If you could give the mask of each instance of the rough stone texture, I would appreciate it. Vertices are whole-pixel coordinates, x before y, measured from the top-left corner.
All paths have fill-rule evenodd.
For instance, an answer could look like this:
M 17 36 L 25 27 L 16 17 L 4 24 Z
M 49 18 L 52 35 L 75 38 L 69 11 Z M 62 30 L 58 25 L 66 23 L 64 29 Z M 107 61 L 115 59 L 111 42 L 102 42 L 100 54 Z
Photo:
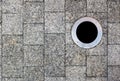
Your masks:
M 108 43 L 111 44 L 120 44 L 120 26 L 119 28 L 120 24 L 120 23 L 108 23 Z
M 22 6 L 23 0 L 2 0 L 2 12 L 5 13 L 19 13 L 19 15 L 22 11 Z
M 86 13 L 80 13 L 78 14 L 77 10 L 76 13 L 74 11 L 73 12 L 68 12 L 66 11 L 66 22 L 71 22 L 72 23 L 78 20 L 76 20 L 82 18 L 86 16 Z M 75 15 L 76 14 L 76 15 Z
M 44 61 L 45 65 L 45 76 L 51 76 L 49 77 L 54 76 L 62 76 L 60 77 L 65 76 L 64 69 L 64 59 L 65 49 L 64 51 L 65 45 L 65 35 L 63 34 L 46 34 L 45 37 L 45 63 Z
M 120 0 L 0 0 L 0 81 L 120 81 L 120 57 L 119 52 L 120 38 Z M 71 32 L 73 25 L 78 19 L 84 17 L 91 17 L 95 19 L 99 22 L 102 27 L 103 33 L 102 38 L 99 44 L 94 47 L 89 49 L 85 49 L 78 47 L 75 43 L 72 38 Z
M 63 77 L 45 77 L 45 81 L 65 81 L 65 78 Z
M 53 54 L 64 55 L 65 51 L 65 35 L 63 34 L 45 34 L 45 54 Z
M 17 57 L 22 56 L 23 56 L 23 52 L 22 41 L 22 36 L 14 36 L 6 35 L 4 36 L 3 37 L 3 49 L 2 47 L 3 54 L 1 55 L 6 56 L 19 56 Z
M 25 2 L 24 7 L 24 18 L 23 16 L 24 20 L 24 23 L 43 23 L 43 19 L 44 15 L 43 10 L 43 3 L 33 2 L 35 3 L 29 2 Z
M 2 76 L 5 77 L 22 77 L 23 75 L 23 52 L 22 41 L 22 37 L 20 36 L 4 35 L 3 38 L 3 42 L 2 55 L 6 57 L 2 57 Z
M 4 46 L 3 44 L 3 56 L 22 56 L 23 54 L 23 49 L 22 45 L 18 44 L 14 45 L 5 44 Z
M 65 76 L 65 72 L 64 61 L 64 56 L 63 55 L 59 55 L 56 53 L 57 54 L 53 53 L 51 54 L 45 54 L 45 61 L 44 59 L 45 67 L 45 76 L 50 77 L 56 77 L 54 76 L 60 77 L 64 77 Z
M 73 44 L 74 43 L 72 37 L 71 32 L 73 24 L 74 23 L 66 23 L 66 44 Z
M 105 78 L 101 77 L 103 78 L 99 77 L 101 78 L 87 78 L 87 81 L 107 81 L 107 78 L 103 77 Z
M 2 78 L 2 81 L 24 81 L 23 78 Z
M 120 81 L 120 67 L 116 67 L 115 66 L 111 67 L 108 67 L 108 81 Z
M 43 24 L 24 24 L 24 44 L 43 44 L 44 42 L 44 35 L 43 28 Z
M 107 13 L 99 13 L 95 12 L 93 13 L 87 13 L 87 16 L 94 18 L 98 21 L 99 21 L 100 24 L 102 28 L 103 32 L 103 33 L 107 33 Z
M 73 23 L 66 23 L 66 33 L 69 33 L 70 31 L 70 34 L 73 26 Z M 67 42 L 67 39 L 66 40 Z
M 86 65 L 86 61 L 84 60 L 86 60 L 86 56 L 87 52 L 86 50 L 82 49 L 75 45 L 67 45 L 66 48 L 66 65 Z
M 23 77 L 23 57 L 19 56 L 20 57 L 16 56 L 14 57 L 2 57 L 2 76 L 5 77 L 13 77 L 11 78 L 16 77 Z
M 105 56 L 87 56 L 87 76 L 107 76 L 107 57 Z
M 107 12 L 107 3 L 106 5 L 107 1 L 108 0 L 87 0 L 87 12 Z
M 120 3 L 119 5 L 119 0 L 108 0 L 108 21 L 111 22 L 119 22 L 120 20 L 120 5 L 119 7 Z
M 3 14 L 2 17 L 2 22 L 3 20 L 2 25 L 2 34 L 22 34 L 22 29 L 23 31 L 22 26 L 22 18 L 20 14 Z
M 3 40 L 2 38 L 3 41 L 3 44 L 22 44 L 22 36 L 20 35 L 4 35 L 2 36 Z
M 44 73 L 43 67 L 24 67 L 25 76 L 23 77 L 25 77 L 24 80 L 25 81 L 44 81 L 44 75 L 43 71 Z
M 64 11 L 64 8 L 65 0 L 45 0 L 45 11 Z
M 65 31 L 65 26 L 64 17 L 64 13 L 45 13 L 45 32 L 48 33 L 64 33 Z
M 85 11 L 86 13 L 86 1 L 84 0 L 66 0 L 66 4 L 65 8 L 66 12 L 66 22 L 75 22 L 76 20 L 77 19 L 85 16 L 86 15 Z
M 108 64 L 111 65 L 120 65 L 120 45 L 108 45 Z
M 71 32 L 67 32 L 66 35 L 66 44 L 74 44 L 74 42 L 72 38 Z
M 105 34 L 104 33 L 100 42 L 96 47 L 89 49 L 89 53 L 87 54 L 92 55 L 107 55 L 107 35 Z
M 69 66 L 67 67 L 66 68 L 66 81 L 86 81 L 85 77 L 86 69 L 84 66 Z
M 25 66 L 43 66 L 43 46 L 24 46 L 24 58 Z

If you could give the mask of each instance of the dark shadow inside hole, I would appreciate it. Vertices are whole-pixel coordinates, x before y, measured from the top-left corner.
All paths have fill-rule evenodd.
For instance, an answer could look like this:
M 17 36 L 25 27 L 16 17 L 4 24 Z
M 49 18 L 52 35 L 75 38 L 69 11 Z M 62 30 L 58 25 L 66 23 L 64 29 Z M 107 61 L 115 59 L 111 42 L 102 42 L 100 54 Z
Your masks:
M 80 24 L 79 25 L 77 28 L 76 34 L 79 40 L 84 43 L 89 43 L 93 42 L 96 38 L 98 34 L 98 31 L 96 25 L 95 27 L 95 23 L 94 25 L 93 23 L 89 21 L 84 21 L 86 22 L 83 22 Z

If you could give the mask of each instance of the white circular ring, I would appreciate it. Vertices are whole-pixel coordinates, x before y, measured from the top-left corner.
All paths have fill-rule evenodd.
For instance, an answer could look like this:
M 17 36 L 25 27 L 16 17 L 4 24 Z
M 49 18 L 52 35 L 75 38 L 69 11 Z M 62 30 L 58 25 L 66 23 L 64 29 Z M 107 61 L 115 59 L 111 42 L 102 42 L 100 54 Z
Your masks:
M 98 21 L 90 17 L 85 17 L 83 18 L 82 18 L 76 21 L 72 28 L 72 38 L 75 43 L 80 47 L 85 48 L 91 48 L 96 46 L 100 41 L 102 37 L 102 28 L 100 24 L 99 25 Z M 76 34 L 77 27 L 82 23 L 84 22 L 87 21 L 91 22 L 96 26 L 98 33 L 96 38 L 93 42 L 89 43 L 84 43 L 79 40 Z

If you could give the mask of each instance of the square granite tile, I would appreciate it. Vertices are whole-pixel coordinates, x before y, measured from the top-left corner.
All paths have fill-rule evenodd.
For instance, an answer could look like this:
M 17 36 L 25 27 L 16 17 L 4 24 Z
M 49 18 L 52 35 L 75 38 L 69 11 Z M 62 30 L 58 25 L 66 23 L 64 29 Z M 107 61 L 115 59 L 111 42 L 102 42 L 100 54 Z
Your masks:
M 111 65 L 120 65 L 120 45 L 108 45 L 108 64 Z
M 19 78 L 23 77 L 23 57 L 19 56 L 20 57 L 16 56 L 14 57 L 2 57 L 2 77 L 8 77 L 15 78 L 13 77 Z
M 14 36 L 10 35 L 12 36 L 8 35 L 4 35 L 3 38 L 3 46 L 2 51 L 3 49 L 3 54 L 1 55 L 6 56 L 19 56 L 17 57 L 22 56 L 23 56 L 23 51 L 22 40 L 22 36 Z
M 20 13 L 18 14 L 22 13 L 22 8 L 23 0 L 2 0 L 2 12 L 5 13 Z
M 103 33 L 107 33 L 107 13 L 99 13 L 95 12 L 93 13 L 87 13 L 87 16 L 91 17 L 97 20 L 100 24 L 103 30 Z
M 45 34 L 45 54 L 53 54 L 64 55 L 65 53 L 65 35 L 63 34 Z
M 119 0 L 108 0 L 108 22 L 119 22 L 120 20 L 120 9 Z
M 87 78 L 87 81 L 107 81 L 107 77 L 96 77 L 94 78 Z
M 86 11 L 86 1 L 84 0 L 66 0 L 65 11 L 66 9 L 66 22 L 75 22 L 77 19 L 82 17 L 86 15 L 85 13 Z
M 25 76 L 24 77 L 24 81 L 44 81 L 44 72 L 43 67 L 24 67 Z
M 107 34 L 103 34 L 103 35 L 99 44 L 93 48 L 88 49 L 89 51 L 90 52 L 87 54 L 91 55 L 107 55 Z
M 103 77 L 107 76 L 107 56 L 87 56 L 87 76 L 105 76 Z
M 45 81 L 65 81 L 65 77 L 45 77 Z
M 29 2 L 25 2 L 24 7 L 24 23 L 43 23 L 44 13 L 43 14 L 43 10 L 44 6 L 43 8 L 43 3 L 33 2 L 35 3 Z
M 107 12 L 107 0 L 87 0 L 87 12 Z
M 120 23 L 108 23 L 108 43 L 111 44 L 120 44 Z
M 21 15 L 17 14 L 3 14 L 2 17 L 2 34 L 22 34 L 22 29 L 23 31 L 22 24 L 22 19 Z
M 45 0 L 45 11 L 64 11 L 64 8 L 65 0 Z
M 45 32 L 48 33 L 65 33 L 65 26 L 64 13 L 45 13 Z
M 43 66 L 43 48 L 45 47 L 41 46 L 24 46 L 24 60 L 25 66 Z
M 86 67 L 82 66 L 67 66 L 66 69 L 66 81 L 86 81 L 86 78 L 85 80 L 86 76 Z
M 44 61 L 45 65 L 45 76 L 49 77 L 53 76 L 51 77 L 56 76 L 62 76 L 60 77 L 65 76 L 64 70 L 65 72 L 64 65 L 64 61 L 65 47 L 65 35 L 63 34 L 46 34 L 45 37 L 45 63 Z
M 66 22 L 74 22 L 78 19 L 82 17 L 86 16 L 86 7 L 87 9 L 86 5 L 86 1 L 84 0 L 66 0 L 65 11 L 66 9 Z
M 86 65 L 86 60 L 85 62 L 86 59 L 87 51 L 84 49 L 77 47 L 79 46 L 73 45 L 67 45 L 66 48 L 66 65 L 69 65 L 67 66 L 72 65 Z
M 43 24 L 24 24 L 24 44 L 43 44 L 44 42 L 44 35 Z
M 120 81 L 120 67 L 114 66 L 112 67 L 108 67 L 108 81 Z
M 64 55 L 52 54 L 45 54 L 44 64 L 45 70 L 45 76 L 48 77 L 64 77 L 65 75 L 65 69 L 64 64 L 65 60 L 64 59 Z
M 2 78 L 2 81 L 24 81 L 23 78 Z

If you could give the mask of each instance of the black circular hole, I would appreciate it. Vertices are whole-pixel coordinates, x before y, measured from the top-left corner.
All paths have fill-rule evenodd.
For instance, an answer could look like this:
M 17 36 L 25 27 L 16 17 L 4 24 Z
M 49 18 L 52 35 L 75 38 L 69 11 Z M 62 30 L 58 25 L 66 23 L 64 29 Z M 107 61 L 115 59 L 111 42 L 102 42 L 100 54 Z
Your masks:
M 79 40 L 84 43 L 91 43 L 92 42 L 96 39 L 98 32 L 97 28 L 92 22 L 86 21 L 84 22 L 83 22 L 80 24 L 79 25 L 77 28 L 77 29 L 76 33 Z

